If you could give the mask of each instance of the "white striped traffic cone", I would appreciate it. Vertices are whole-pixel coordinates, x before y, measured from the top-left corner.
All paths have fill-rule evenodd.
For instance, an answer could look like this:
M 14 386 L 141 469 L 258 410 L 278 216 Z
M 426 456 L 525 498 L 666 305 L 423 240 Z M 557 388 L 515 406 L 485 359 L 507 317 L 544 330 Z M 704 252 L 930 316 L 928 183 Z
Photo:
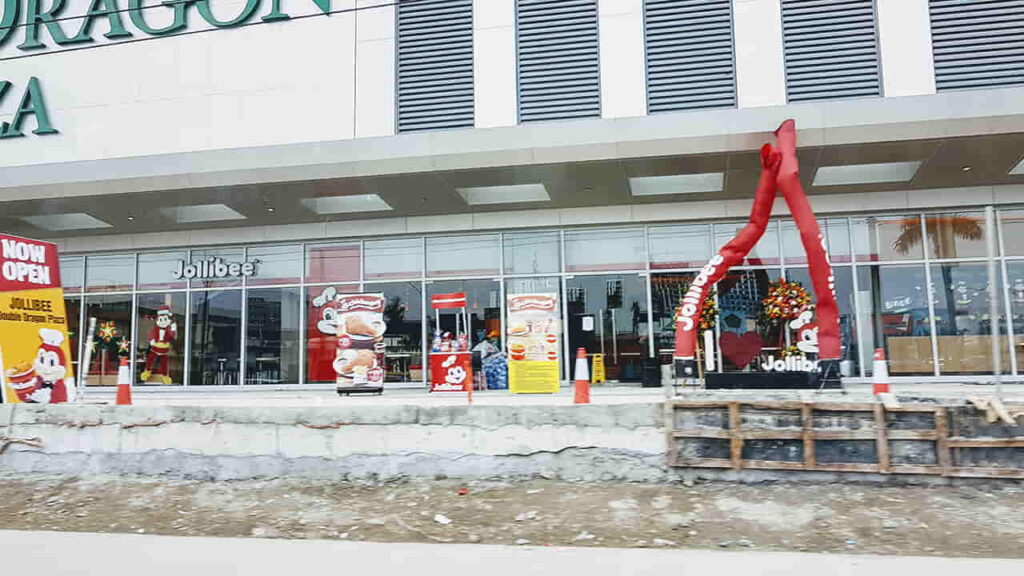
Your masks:
M 875 350 L 873 366 L 873 394 L 876 395 L 884 393 L 890 393 L 890 380 L 888 372 L 884 349 L 879 348 Z

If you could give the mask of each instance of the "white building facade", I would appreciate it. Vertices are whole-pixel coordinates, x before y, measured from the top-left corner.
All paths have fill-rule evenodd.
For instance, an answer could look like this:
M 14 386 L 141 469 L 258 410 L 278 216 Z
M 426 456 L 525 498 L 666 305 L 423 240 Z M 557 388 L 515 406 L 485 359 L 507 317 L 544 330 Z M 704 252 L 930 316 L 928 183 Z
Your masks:
M 466 291 L 475 335 L 503 331 L 508 294 L 551 291 L 560 295 L 564 375 L 575 347 L 604 355 L 611 380 L 640 381 L 646 364 L 667 362 L 673 344 L 672 311 L 698 268 L 745 224 L 758 174 L 758 149 L 784 119 L 796 119 L 803 181 L 822 226 L 836 273 L 846 377 L 870 379 L 872 351 L 885 348 L 893 375 L 922 382 L 989 379 L 993 372 L 991 324 L 999 324 L 1002 371 L 1014 380 L 1024 373 L 1024 8 L 1009 0 L 212 0 L 159 3 L 146 0 L 4 1 L 0 28 L 0 231 L 59 242 L 73 332 L 81 333 L 89 317 L 112 324 L 130 345 L 136 375 L 145 371 L 146 337 L 159 307 L 169 306 L 180 329 L 172 354 L 170 386 L 247 386 L 330 383 L 330 341 L 320 330 L 323 292 L 382 292 L 388 300 L 388 385 L 423 387 L 425 354 L 437 325 L 428 303 L 431 294 Z M 749 344 L 715 346 L 714 371 L 757 371 L 760 356 L 780 353 L 792 336 L 764 321 L 761 300 L 777 278 L 795 279 L 811 289 L 796 229 L 779 199 L 771 227 L 745 262 L 719 284 L 716 339 Z M 114 383 L 116 357 L 101 346 L 85 370 L 96 385 Z M 990 315 L 988 239 L 996 239 L 998 318 Z M 184 269 L 213 259 L 226 271 L 190 275 Z M 452 330 L 453 316 L 441 316 L 440 329 Z

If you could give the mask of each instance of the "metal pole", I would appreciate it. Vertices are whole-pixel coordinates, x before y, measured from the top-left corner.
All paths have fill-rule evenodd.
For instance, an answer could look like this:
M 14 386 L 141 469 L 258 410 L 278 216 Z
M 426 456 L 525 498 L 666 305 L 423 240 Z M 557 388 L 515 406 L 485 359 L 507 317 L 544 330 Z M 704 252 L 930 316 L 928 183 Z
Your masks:
M 988 287 L 990 328 L 994 381 L 997 396 L 1001 396 L 1002 375 L 1001 370 L 1001 348 L 999 336 L 999 300 L 997 286 L 997 259 L 995 211 L 993 205 L 988 205 L 985 210 L 986 230 L 986 243 L 988 262 Z

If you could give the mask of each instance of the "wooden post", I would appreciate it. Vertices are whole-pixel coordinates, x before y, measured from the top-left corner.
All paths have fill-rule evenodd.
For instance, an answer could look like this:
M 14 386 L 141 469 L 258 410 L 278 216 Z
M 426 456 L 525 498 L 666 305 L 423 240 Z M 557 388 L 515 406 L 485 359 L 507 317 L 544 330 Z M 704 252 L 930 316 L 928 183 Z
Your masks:
M 877 453 L 880 473 L 887 474 L 891 471 L 891 466 L 890 449 L 888 439 L 888 433 L 884 405 L 880 403 L 875 403 L 874 408 Z
M 948 408 L 941 406 L 935 408 L 934 416 L 935 426 L 937 435 L 936 446 L 937 461 L 941 469 L 942 476 L 950 476 L 951 468 L 950 450 L 948 446 L 949 433 L 948 418 Z
M 742 455 L 743 441 L 740 430 L 740 404 L 737 402 L 729 402 L 729 409 L 730 437 L 730 447 L 731 461 L 733 469 L 738 470 L 742 469 Z
M 813 436 L 813 408 L 811 404 L 806 403 L 801 407 L 804 459 L 805 469 L 809 470 L 813 470 L 817 468 L 815 449 L 815 444 Z

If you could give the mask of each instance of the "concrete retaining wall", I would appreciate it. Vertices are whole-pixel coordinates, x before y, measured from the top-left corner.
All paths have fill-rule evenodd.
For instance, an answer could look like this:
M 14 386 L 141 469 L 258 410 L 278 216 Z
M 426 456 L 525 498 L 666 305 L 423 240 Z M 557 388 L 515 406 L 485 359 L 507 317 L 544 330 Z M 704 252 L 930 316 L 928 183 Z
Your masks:
M 487 478 L 536 476 L 569 480 L 662 481 L 675 474 L 666 467 L 666 442 L 662 404 L 640 404 L 571 406 L 487 406 L 459 407 L 375 406 L 304 408 L 241 408 L 74 405 L 60 406 L 0 405 L 0 436 L 17 439 L 38 438 L 40 447 L 0 440 L 0 473 L 123 474 L 222 480 L 285 476 L 340 480 L 387 480 L 412 477 L 448 477 Z

